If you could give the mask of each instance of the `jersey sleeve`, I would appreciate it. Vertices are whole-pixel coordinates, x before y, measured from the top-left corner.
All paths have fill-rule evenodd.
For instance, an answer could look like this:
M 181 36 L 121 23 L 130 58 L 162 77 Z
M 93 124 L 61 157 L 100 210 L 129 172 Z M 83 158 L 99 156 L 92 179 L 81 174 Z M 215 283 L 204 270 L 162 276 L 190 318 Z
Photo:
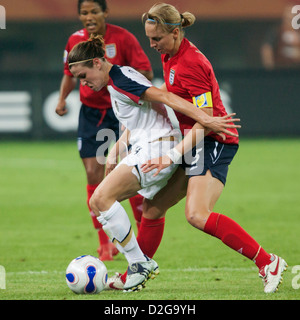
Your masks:
M 193 63 L 187 61 L 183 63 L 182 71 L 183 70 L 180 74 L 179 80 L 182 86 L 189 94 L 192 98 L 193 104 L 199 108 L 204 108 L 213 107 L 212 95 L 213 87 L 211 80 L 211 68 L 205 62 L 201 62 L 195 63 L 195 60 Z
M 110 80 L 109 84 L 117 91 L 125 96 L 134 102 L 138 104 L 143 104 L 140 100 L 141 97 L 146 90 L 152 86 L 151 82 L 148 81 L 145 77 L 135 70 L 131 68 L 126 67 L 120 68 L 114 65 L 110 72 Z
M 73 74 L 70 72 L 68 64 L 68 55 L 71 50 L 70 39 L 69 40 L 66 45 L 64 52 L 63 58 L 64 68 L 64 74 L 69 76 L 72 77 L 73 77 Z
M 186 63 L 183 61 L 180 74 L 180 80 L 182 87 L 189 91 L 192 96 L 201 94 L 211 90 L 212 88 L 210 84 L 209 70 L 206 67 L 206 66 L 200 63 L 189 63 L 187 60 Z

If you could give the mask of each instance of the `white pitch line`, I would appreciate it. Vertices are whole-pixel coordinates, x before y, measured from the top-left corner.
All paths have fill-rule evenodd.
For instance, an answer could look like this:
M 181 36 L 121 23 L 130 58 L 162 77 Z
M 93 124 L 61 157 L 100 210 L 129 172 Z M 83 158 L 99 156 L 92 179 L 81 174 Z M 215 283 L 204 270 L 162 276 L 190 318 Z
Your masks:
M 214 268 L 210 268 L 207 267 L 203 268 L 186 268 L 180 269 L 182 268 L 172 269 L 163 269 L 159 268 L 161 273 L 167 272 L 166 273 L 174 272 L 178 273 L 178 272 L 182 273 L 199 272 L 233 272 L 237 271 L 242 272 L 248 272 L 252 270 L 252 271 L 258 269 L 254 267 L 244 268 L 232 268 L 228 267 Z M 63 274 L 66 272 L 62 271 L 56 271 L 58 270 L 50 271 L 44 271 L 46 270 L 38 271 L 32 271 L 28 271 L 10 272 L 6 272 L 6 275 L 12 276 L 15 275 L 40 275 L 59 274 Z M 121 271 L 119 270 L 109 269 L 108 272 L 111 273 Z

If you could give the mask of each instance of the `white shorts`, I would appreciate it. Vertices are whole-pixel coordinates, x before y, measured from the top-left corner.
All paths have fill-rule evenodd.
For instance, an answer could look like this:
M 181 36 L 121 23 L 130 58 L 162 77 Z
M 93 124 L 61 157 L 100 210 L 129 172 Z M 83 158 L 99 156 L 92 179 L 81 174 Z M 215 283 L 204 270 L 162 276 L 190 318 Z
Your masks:
M 165 186 L 172 175 L 176 170 L 178 165 L 172 164 L 168 167 L 162 170 L 157 176 L 153 177 L 155 170 L 151 171 L 147 173 L 143 173 L 141 169 L 141 165 L 146 163 L 146 161 L 151 159 L 160 157 L 178 144 L 178 141 L 155 141 L 150 143 L 146 142 L 138 143 L 132 146 L 131 151 L 118 165 L 125 164 L 133 167 L 132 172 L 137 178 L 142 188 L 137 192 L 145 198 L 151 199 Z

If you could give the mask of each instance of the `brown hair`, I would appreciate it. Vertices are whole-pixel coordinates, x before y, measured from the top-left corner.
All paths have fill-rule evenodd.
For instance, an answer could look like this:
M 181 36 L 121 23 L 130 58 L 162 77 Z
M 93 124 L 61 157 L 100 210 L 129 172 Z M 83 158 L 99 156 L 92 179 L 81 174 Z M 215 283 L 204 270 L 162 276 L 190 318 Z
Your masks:
M 105 50 L 104 40 L 102 36 L 101 35 L 97 35 L 91 34 L 90 38 L 87 41 L 81 42 L 74 46 L 68 56 L 68 63 L 70 68 L 73 64 L 82 63 L 86 66 L 91 67 L 93 66 L 93 61 L 91 61 L 95 58 L 100 58 L 104 60 Z
M 165 31 L 169 33 L 173 31 L 176 27 L 182 30 L 182 28 L 187 27 L 193 25 L 196 19 L 194 15 L 189 12 L 185 12 L 181 14 L 174 6 L 169 4 L 163 3 L 157 3 L 152 6 L 150 10 L 142 15 L 142 19 L 143 23 L 147 23 L 160 25 L 163 29 Z

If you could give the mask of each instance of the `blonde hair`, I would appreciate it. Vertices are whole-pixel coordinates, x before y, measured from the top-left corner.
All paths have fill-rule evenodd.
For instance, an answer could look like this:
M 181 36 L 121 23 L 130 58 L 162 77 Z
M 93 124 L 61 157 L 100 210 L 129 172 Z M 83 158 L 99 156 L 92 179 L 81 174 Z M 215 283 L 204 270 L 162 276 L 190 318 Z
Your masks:
M 163 30 L 169 33 L 173 31 L 175 28 L 179 28 L 181 30 L 186 27 L 193 25 L 196 19 L 196 18 L 192 13 L 188 12 L 181 13 L 172 5 L 164 3 L 157 3 L 152 6 L 150 10 L 142 15 L 142 19 L 143 23 L 156 24 L 162 26 Z

